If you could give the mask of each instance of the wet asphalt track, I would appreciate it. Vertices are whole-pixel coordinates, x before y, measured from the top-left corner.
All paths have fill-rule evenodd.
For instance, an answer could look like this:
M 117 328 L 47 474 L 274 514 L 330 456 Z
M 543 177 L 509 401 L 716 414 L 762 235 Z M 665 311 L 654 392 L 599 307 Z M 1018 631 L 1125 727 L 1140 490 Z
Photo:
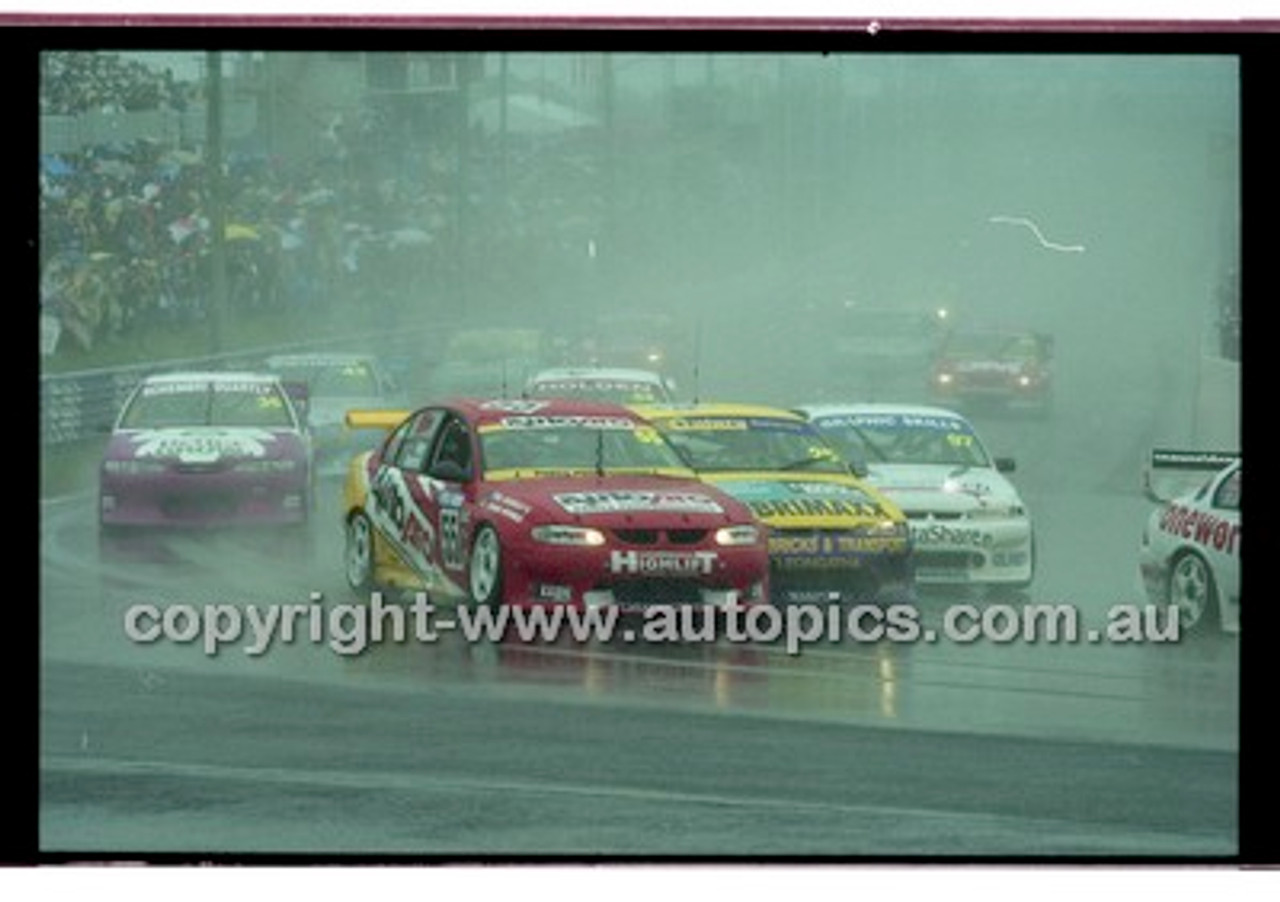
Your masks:
M 1231 856 L 1237 851 L 1239 641 L 1219 635 L 1160 645 L 979 643 L 821 643 L 790 656 L 779 645 L 466 645 L 450 636 L 435 644 L 391 644 L 348 658 L 310 640 L 278 645 L 258 658 L 231 644 L 213 658 L 194 646 L 133 644 L 123 633 L 122 613 L 131 603 L 304 603 L 317 591 L 332 604 L 352 601 L 342 579 L 335 492 L 329 491 L 308 550 L 273 543 L 270 537 L 228 535 L 167 541 L 159 558 L 99 559 L 90 497 L 44 504 L 41 528 L 40 842 L 42 851 L 472 855 L 660 856 Z M 1065 403 L 1049 421 L 988 416 L 977 421 L 994 452 L 1019 458 L 1018 479 L 1037 524 L 1040 570 L 1030 601 L 1075 604 L 1087 623 L 1098 624 L 1111 604 L 1143 602 L 1135 577 L 1137 537 L 1151 505 L 1136 492 L 1140 451 L 1178 419 L 1185 386 L 1176 373 L 1143 370 L 1159 386 L 1129 379 L 1104 406 Z M 925 624 L 937 627 L 950 596 L 930 596 L 920 603 Z

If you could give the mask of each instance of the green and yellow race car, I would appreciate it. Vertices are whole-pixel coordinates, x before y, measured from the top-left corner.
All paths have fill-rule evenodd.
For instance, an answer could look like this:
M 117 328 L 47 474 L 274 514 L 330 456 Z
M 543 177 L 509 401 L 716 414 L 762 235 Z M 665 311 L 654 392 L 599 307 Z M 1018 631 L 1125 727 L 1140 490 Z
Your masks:
M 817 429 L 798 413 L 768 406 L 732 403 L 637 405 L 632 408 L 659 429 L 700 477 L 742 501 L 769 527 L 771 601 L 778 605 L 802 603 L 913 603 L 915 599 L 911 541 L 906 517 L 894 503 L 862 479 Z

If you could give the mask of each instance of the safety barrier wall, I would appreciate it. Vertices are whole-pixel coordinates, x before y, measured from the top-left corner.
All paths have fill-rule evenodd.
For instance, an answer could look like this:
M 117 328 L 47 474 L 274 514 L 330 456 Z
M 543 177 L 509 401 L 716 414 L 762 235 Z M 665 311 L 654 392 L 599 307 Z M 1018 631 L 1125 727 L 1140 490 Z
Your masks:
M 271 354 L 330 350 L 346 352 L 378 353 L 386 361 L 408 361 L 410 366 L 420 367 L 429 363 L 441 347 L 440 336 L 448 336 L 449 328 L 437 323 L 419 330 L 402 330 L 308 342 L 261 347 L 198 358 L 168 360 L 136 365 L 48 375 L 40 377 L 40 432 L 42 447 L 84 440 L 101 434 L 114 420 L 130 391 L 147 375 L 160 372 L 199 369 L 257 368 Z

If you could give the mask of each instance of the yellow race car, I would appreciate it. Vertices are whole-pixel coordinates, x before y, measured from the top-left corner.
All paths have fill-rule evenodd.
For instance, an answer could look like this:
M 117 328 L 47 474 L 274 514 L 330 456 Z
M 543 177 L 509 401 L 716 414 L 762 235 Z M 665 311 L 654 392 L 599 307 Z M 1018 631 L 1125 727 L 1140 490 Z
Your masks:
M 771 601 L 778 605 L 801 603 L 911 603 L 915 601 L 912 547 L 907 521 L 902 511 L 889 499 L 856 475 L 853 468 L 803 416 L 780 408 L 746 404 L 686 404 L 636 405 L 633 409 L 656 426 L 701 477 L 747 504 L 756 516 L 769 527 Z

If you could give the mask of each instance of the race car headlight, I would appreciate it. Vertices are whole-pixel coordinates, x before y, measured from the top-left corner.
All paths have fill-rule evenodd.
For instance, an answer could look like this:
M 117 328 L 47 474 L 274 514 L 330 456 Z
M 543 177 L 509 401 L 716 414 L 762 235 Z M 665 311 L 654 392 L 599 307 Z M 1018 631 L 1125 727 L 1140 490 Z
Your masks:
M 739 526 L 723 527 L 716 530 L 714 538 L 717 545 L 726 546 L 740 546 L 757 544 L 761 539 L 760 530 L 754 525 L 741 525 Z
M 948 372 L 941 372 L 936 375 L 936 380 L 939 384 L 946 385 L 950 384 L 953 380 L 952 375 Z
M 153 461 L 131 460 L 109 460 L 104 462 L 103 467 L 105 473 L 115 475 L 139 475 L 154 474 L 163 472 L 167 469 L 164 464 Z
M 603 546 L 605 542 L 605 536 L 601 531 L 593 528 L 559 525 L 546 525 L 533 528 L 531 532 L 532 539 L 550 544 L 595 547 Z
M 298 461 L 291 459 L 272 459 L 268 460 L 260 460 L 244 461 L 235 465 L 234 470 L 241 473 L 251 473 L 258 474 L 290 472 L 298 468 Z
M 1019 386 L 1023 387 L 1027 387 L 1031 385 L 1033 381 L 1032 377 L 1024 374 L 1018 377 L 1018 382 Z

